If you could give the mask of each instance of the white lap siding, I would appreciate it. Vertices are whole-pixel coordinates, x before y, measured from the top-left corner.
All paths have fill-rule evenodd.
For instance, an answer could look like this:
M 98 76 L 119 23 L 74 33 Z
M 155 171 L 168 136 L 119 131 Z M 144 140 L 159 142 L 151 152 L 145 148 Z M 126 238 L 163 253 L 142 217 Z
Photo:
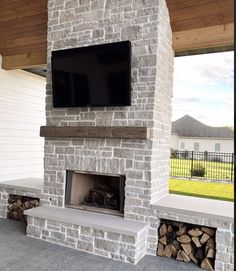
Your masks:
M 43 77 L 21 70 L 6 71 L 0 68 L 0 182 L 13 179 L 32 177 L 43 178 L 43 148 L 44 140 L 39 137 L 39 132 L 40 126 L 45 124 L 45 80 Z

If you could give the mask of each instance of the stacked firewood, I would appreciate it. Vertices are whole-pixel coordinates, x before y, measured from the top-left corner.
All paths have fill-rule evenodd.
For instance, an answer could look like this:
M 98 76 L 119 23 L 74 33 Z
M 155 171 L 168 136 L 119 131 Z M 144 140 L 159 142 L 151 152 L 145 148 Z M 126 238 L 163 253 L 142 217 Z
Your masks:
M 7 208 L 8 208 L 7 216 L 9 219 L 20 220 L 26 223 L 26 218 L 24 214 L 24 211 L 28 209 L 34 208 L 39 206 L 39 200 L 40 199 L 23 196 L 14 195 L 10 195 L 8 200 L 8 204 Z
M 200 226 L 196 226 L 189 224 L 170 221 L 162 222 L 159 229 L 159 240 L 157 250 L 157 255 L 160 256 L 172 257 L 179 261 L 188 262 L 193 262 L 201 267 L 201 268 L 212 271 L 214 270 L 214 262 L 216 250 L 215 237 L 215 229 L 207 227 Z
M 84 204 L 98 207 L 111 208 L 118 208 L 118 191 L 114 188 L 110 186 L 104 185 L 95 185 L 94 187 L 90 189 L 89 194 L 85 196 L 85 200 Z

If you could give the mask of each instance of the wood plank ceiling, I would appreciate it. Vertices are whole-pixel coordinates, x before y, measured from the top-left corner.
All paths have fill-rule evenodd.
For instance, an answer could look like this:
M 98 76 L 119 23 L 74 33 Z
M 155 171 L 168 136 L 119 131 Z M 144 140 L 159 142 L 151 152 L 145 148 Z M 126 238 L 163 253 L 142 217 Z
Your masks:
M 234 22 L 234 0 L 167 0 L 173 34 L 173 48 L 176 53 L 186 51 L 196 50 L 208 48 L 216 48 L 228 46 L 232 46 L 234 38 L 233 22 Z
M 29 0 L 0 0 L 1 7 L 0 10 L 0 53 L 3 57 L 3 67 L 6 69 L 22 68 L 29 67 L 42 66 L 46 64 L 47 40 L 47 0 L 39 0 L 35 1 Z M 233 12 L 234 0 L 167 0 L 170 15 L 171 25 L 173 33 L 173 48 L 177 54 L 207 48 L 220 48 L 233 45 Z
M 29 0 L 0 0 L 0 53 L 3 58 L 3 68 L 8 69 L 41 66 L 46 64 L 47 30 L 47 0 L 39 0 L 35 1 Z

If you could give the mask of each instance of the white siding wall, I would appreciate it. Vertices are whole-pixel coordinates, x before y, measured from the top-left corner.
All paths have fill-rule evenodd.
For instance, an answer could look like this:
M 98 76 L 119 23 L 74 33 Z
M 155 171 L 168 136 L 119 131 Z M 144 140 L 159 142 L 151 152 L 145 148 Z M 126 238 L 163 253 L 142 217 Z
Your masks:
M 199 151 L 202 152 L 206 151 L 211 152 L 215 152 L 215 143 L 219 143 L 220 145 L 220 152 L 229 153 L 233 153 L 234 151 L 234 143 L 233 139 L 229 139 L 203 138 L 187 138 L 179 137 L 175 135 L 171 135 L 171 148 L 179 150 L 183 150 L 193 151 L 194 149 L 194 143 L 199 143 Z M 186 148 L 182 149 L 181 149 L 181 142 L 184 142 Z M 174 147 L 178 146 L 177 147 L 177 148 Z
M 170 148 L 174 150 L 178 150 L 179 148 L 179 139 L 178 135 L 173 134 L 172 136 L 171 134 L 170 141 Z
M 44 140 L 39 137 L 39 129 L 41 125 L 45 125 L 45 88 L 46 80 L 42 77 L 30 73 L 22 70 L 6 71 L 0 68 L 0 182 L 8 180 L 29 177 L 34 177 L 43 178 L 43 148 Z

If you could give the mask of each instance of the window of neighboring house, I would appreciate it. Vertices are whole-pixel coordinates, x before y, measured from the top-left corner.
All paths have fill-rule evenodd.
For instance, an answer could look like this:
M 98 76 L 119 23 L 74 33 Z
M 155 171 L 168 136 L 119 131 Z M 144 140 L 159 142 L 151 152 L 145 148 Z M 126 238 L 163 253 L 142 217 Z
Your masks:
M 193 147 L 194 151 L 199 151 L 199 143 L 197 142 L 194 143 L 194 149 Z
M 181 149 L 185 149 L 185 143 L 184 142 L 180 142 L 180 147 Z
M 216 152 L 220 152 L 220 143 L 215 143 L 215 150 Z

